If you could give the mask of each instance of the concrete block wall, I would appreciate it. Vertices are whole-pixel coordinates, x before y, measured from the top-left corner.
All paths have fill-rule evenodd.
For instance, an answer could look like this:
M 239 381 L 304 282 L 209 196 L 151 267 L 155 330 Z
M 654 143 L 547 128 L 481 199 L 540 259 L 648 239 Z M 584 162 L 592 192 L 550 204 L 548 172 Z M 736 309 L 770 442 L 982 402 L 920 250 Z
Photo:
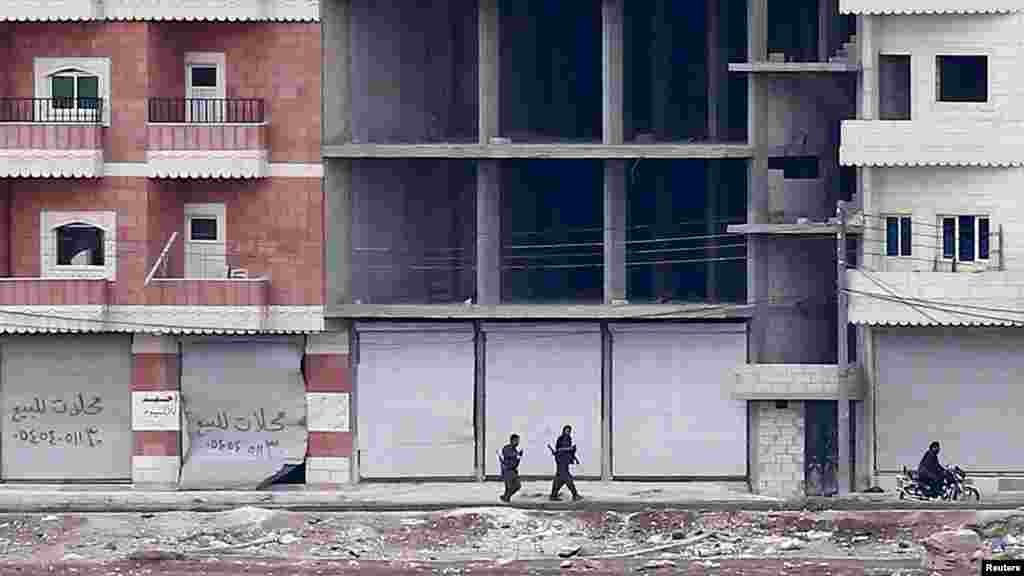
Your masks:
M 783 409 L 777 406 L 775 401 L 759 401 L 754 403 L 754 434 L 750 440 L 757 446 L 754 456 L 752 475 L 752 490 L 759 494 L 780 497 L 798 497 L 804 495 L 805 479 L 804 465 L 805 435 L 805 410 L 804 403 L 800 401 L 788 401 Z

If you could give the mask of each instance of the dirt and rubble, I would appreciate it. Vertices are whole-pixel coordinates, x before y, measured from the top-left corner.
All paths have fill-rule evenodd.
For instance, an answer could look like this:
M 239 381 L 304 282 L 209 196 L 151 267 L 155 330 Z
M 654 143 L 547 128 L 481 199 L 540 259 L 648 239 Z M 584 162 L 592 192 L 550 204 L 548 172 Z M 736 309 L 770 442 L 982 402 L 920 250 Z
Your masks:
M 792 573 L 799 573 L 807 561 L 839 562 L 860 559 L 916 565 L 943 573 L 967 569 L 983 558 L 1024 558 L 1024 510 L 1000 513 L 964 511 L 870 512 L 699 512 L 684 510 L 655 510 L 631 513 L 522 510 L 511 507 L 477 508 L 428 513 L 305 513 L 247 507 L 224 512 L 0 515 L 0 558 L 15 563 L 82 563 L 139 560 L 265 559 L 307 562 L 328 561 L 370 565 L 399 562 L 438 566 L 448 563 L 483 563 L 495 567 L 535 561 L 551 561 L 561 571 L 599 571 L 609 563 L 625 560 L 639 562 L 636 569 L 653 572 L 685 566 L 715 572 L 725 563 L 755 560 L 791 562 Z

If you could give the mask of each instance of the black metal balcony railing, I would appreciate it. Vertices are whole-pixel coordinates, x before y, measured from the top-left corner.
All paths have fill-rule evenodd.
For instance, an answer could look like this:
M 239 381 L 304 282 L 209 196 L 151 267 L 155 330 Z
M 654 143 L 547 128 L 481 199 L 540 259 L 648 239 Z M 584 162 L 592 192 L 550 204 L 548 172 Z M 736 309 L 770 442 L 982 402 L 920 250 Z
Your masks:
M 220 99 L 159 98 L 149 98 L 148 122 L 153 123 L 186 123 L 209 124 L 238 123 L 264 123 L 264 99 L 246 99 L 242 98 Z
M 78 98 L 70 97 L 61 97 L 57 98 L 0 98 L 0 122 L 53 123 L 102 123 L 104 99 L 83 97 Z

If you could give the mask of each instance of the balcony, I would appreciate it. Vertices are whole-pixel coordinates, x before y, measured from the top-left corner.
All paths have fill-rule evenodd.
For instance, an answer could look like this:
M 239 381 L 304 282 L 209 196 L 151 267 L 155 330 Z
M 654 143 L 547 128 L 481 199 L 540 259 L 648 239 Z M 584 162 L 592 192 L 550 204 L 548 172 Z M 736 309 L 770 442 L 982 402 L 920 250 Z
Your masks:
M 149 100 L 147 135 L 147 160 L 152 178 L 259 178 L 268 176 L 269 165 L 264 103 L 262 99 L 210 99 L 154 98 Z
M 97 331 L 103 328 L 102 322 L 107 313 L 110 283 L 105 280 L 79 279 L 54 279 L 2 277 L 0 281 L 0 333 L 63 331 Z
M 851 323 L 872 325 L 967 326 L 1007 326 L 1020 325 L 1024 318 L 1024 272 L 990 271 L 977 273 L 914 271 L 884 272 L 865 272 L 850 269 L 847 278 L 849 301 L 849 318 Z
M 752 364 L 739 367 L 735 372 L 735 387 L 733 393 L 733 398 L 747 400 L 835 400 L 839 398 L 841 387 L 846 387 L 850 398 L 855 400 L 863 398 L 864 389 L 859 366 L 850 366 L 842 370 L 836 365 L 796 364 Z
M 103 134 L 104 100 L 91 98 L 0 98 L 0 177 L 67 178 L 102 177 L 104 157 Z
M 974 122 L 877 121 L 844 121 L 842 125 L 840 161 L 843 166 L 967 166 L 1004 167 L 1024 165 L 1024 153 L 1020 152 L 1024 139 L 1024 127 L 1016 123 L 987 124 Z

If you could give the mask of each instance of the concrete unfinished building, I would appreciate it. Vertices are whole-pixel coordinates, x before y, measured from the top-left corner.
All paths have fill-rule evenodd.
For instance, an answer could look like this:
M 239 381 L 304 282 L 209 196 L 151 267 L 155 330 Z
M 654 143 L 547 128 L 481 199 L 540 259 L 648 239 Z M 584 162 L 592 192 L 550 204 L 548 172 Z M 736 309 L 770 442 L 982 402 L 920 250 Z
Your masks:
M 566 423 L 574 427 L 581 455 L 580 476 L 606 479 L 657 478 L 733 481 L 763 493 L 829 492 L 835 484 L 836 408 L 842 385 L 857 400 L 856 383 L 837 367 L 835 228 L 826 223 L 840 199 L 850 200 L 857 179 L 838 162 L 840 122 L 856 116 L 855 19 L 839 14 L 838 0 L 594 0 L 568 3 L 545 0 L 323 0 L 323 151 L 325 170 L 326 317 L 351 374 L 353 440 L 336 449 L 338 472 L 354 479 L 492 477 L 498 473 L 494 454 L 511 432 L 524 436 L 524 476 L 549 475 L 553 469 L 546 446 Z

